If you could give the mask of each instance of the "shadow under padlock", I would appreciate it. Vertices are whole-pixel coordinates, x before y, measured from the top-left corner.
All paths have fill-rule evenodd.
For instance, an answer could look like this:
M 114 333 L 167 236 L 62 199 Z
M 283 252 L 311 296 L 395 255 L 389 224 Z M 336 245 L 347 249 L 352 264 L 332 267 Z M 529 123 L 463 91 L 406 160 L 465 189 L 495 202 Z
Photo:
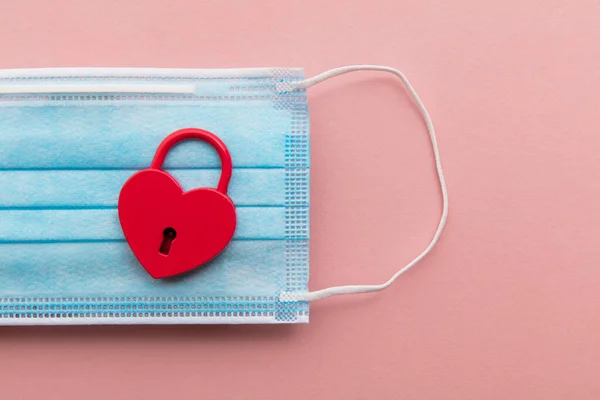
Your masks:
M 120 221 L 126 240 L 137 259 L 150 275 L 155 278 L 167 278 L 190 271 L 211 260 L 227 246 L 233 237 L 236 225 L 236 215 L 235 206 L 227 194 L 228 187 L 232 172 L 232 161 L 226 146 L 218 137 L 211 133 L 200 129 L 189 128 L 177 131 L 168 136 L 159 146 L 150 168 L 137 172 L 126 182 L 120 192 L 118 208 Z M 177 180 L 170 174 L 161 169 L 167 154 L 171 148 L 180 142 L 189 139 L 201 139 L 212 145 L 217 151 L 221 160 L 222 170 L 217 188 L 198 188 L 185 192 Z

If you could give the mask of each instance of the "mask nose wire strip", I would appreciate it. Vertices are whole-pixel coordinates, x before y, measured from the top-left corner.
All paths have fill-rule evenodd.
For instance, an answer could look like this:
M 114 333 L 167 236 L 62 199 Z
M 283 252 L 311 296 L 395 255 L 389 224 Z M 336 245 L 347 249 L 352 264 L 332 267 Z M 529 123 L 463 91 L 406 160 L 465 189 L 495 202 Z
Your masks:
M 434 127 L 430 115 L 417 93 L 404 74 L 400 71 L 391 67 L 372 65 L 356 65 L 333 69 L 311 78 L 291 84 L 291 90 L 305 89 L 331 78 L 354 71 L 381 71 L 391 73 L 397 76 L 402 82 L 416 104 L 425 122 L 430 137 L 442 198 L 442 212 L 438 226 L 428 246 L 413 260 L 395 273 L 387 282 L 377 285 L 353 285 L 332 287 L 312 292 L 302 293 L 281 293 L 282 300 L 311 301 L 336 295 L 365 293 L 381 291 L 389 286 L 402 274 L 422 260 L 433 248 L 438 241 L 446 223 L 448 215 L 448 196 Z
M 191 84 L 115 84 L 97 83 L 95 84 L 46 84 L 24 85 L 0 85 L 0 94 L 55 94 L 86 93 L 90 94 L 99 93 L 139 93 L 162 94 L 195 94 L 195 85 Z

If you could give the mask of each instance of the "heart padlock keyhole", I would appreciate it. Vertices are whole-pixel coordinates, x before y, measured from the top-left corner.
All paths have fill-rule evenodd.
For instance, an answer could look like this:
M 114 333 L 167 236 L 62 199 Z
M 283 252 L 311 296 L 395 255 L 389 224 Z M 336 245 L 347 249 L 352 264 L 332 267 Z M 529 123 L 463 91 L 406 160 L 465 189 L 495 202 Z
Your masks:
M 163 240 L 159 249 L 159 252 L 164 255 L 168 255 L 171 247 L 172 242 L 174 241 L 177 235 L 176 231 L 173 227 L 168 227 L 164 229 L 163 234 Z

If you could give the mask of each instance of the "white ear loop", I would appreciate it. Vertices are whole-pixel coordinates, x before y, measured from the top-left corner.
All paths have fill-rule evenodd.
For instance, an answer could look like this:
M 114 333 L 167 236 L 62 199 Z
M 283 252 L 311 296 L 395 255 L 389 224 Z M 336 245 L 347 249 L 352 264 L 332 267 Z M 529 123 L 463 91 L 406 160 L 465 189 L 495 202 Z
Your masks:
M 434 127 L 431 118 L 422 101 L 404 74 L 400 71 L 391 67 L 372 65 L 356 65 L 332 69 L 314 77 L 290 84 L 292 90 L 305 89 L 330 78 L 350 72 L 365 70 L 369 70 L 389 72 L 399 77 L 417 105 L 425 122 L 430 138 L 443 202 L 441 218 L 436 231 L 428 246 L 416 258 L 399 270 L 385 283 L 377 285 L 353 285 L 332 287 L 312 292 L 302 293 L 282 293 L 280 297 L 281 301 L 312 301 L 336 295 L 365 293 L 381 291 L 391 285 L 397 278 L 424 258 L 433 248 L 437 242 L 445 226 L 448 215 L 448 197 Z

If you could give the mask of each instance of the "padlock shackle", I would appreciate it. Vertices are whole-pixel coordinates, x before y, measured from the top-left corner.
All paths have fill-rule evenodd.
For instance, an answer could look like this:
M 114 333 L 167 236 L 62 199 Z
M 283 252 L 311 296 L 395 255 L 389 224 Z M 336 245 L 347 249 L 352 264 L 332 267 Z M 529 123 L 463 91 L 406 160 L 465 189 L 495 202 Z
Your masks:
M 221 175 L 218 183 L 217 190 L 223 194 L 227 194 L 228 186 L 232 173 L 232 162 L 230 154 L 224 142 L 218 137 L 212 133 L 205 130 L 194 128 L 185 128 L 172 133 L 163 140 L 158 147 L 150 168 L 155 169 L 161 169 L 165 159 L 168 153 L 175 145 L 184 140 L 191 139 L 199 139 L 207 142 L 213 146 L 219 155 L 221 162 Z

